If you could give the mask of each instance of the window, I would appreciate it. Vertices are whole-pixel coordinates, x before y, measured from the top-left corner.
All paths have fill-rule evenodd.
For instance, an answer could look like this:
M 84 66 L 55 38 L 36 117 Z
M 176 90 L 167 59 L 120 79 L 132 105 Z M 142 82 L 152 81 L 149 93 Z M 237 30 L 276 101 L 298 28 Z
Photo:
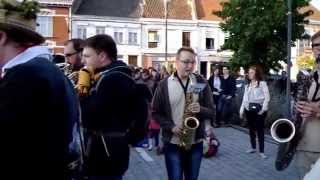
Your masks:
M 129 32 L 129 45 L 136 45 L 137 43 L 137 33 L 135 32 Z
M 156 48 L 158 47 L 159 35 L 158 37 L 157 31 L 149 31 L 148 34 L 148 48 Z
M 87 31 L 85 26 L 79 26 L 77 30 L 78 32 L 77 31 L 78 35 L 78 38 L 82 39 L 86 39 L 87 37 Z
M 214 49 L 214 38 L 206 38 L 206 49 Z
M 105 34 L 105 27 L 96 27 L 96 34 Z
M 183 32 L 182 35 L 182 46 L 189 47 L 190 47 L 190 32 Z
M 117 44 L 122 44 L 123 42 L 123 32 L 114 32 L 114 38 Z
M 42 35 L 42 36 L 47 37 L 52 37 L 53 35 L 53 22 L 52 17 L 46 16 L 38 16 L 37 20 L 37 24 L 38 24 L 40 25 L 36 27 L 36 31 Z

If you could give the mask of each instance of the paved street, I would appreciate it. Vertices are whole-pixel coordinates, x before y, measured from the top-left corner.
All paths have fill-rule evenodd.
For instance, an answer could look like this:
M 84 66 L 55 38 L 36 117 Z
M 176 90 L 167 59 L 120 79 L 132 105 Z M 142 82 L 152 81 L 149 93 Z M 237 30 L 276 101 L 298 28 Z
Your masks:
M 246 154 L 245 152 L 249 146 L 249 138 L 247 134 L 241 131 L 231 128 L 219 128 L 215 130 L 217 137 L 221 140 L 221 145 L 219 151 L 218 156 L 210 159 L 204 159 L 200 172 L 200 176 L 199 180 L 297 180 L 297 175 L 294 166 L 289 167 L 285 172 L 277 172 L 274 168 L 274 161 L 277 148 L 275 144 L 266 141 L 266 154 L 269 159 L 263 160 L 256 154 Z M 132 150 L 130 167 L 125 176 L 124 180 L 166 180 L 167 178 L 163 156 L 158 156 L 153 152 L 137 150 Z

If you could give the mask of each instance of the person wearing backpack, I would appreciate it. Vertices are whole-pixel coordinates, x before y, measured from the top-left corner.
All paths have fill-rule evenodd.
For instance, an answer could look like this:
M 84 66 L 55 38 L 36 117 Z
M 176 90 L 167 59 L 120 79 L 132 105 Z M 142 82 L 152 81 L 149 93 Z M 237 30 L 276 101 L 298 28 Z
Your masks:
M 124 63 L 117 60 L 117 49 L 114 40 L 108 35 L 97 35 L 87 39 L 83 52 L 83 60 L 87 68 L 90 67 L 94 70 L 94 74 L 100 74 L 98 80 L 94 82 L 90 91 L 87 97 L 82 97 L 81 100 L 83 122 L 83 126 L 85 130 L 85 142 L 86 146 L 85 151 L 86 155 L 85 162 L 86 173 L 90 180 L 120 180 L 128 168 L 129 160 L 129 144 L 134 144 L 138 142 L 146 136 L 147 128 L 148 105 L 145 98 L 139 93 L 139 88 L 132 78 L 130 68 Z

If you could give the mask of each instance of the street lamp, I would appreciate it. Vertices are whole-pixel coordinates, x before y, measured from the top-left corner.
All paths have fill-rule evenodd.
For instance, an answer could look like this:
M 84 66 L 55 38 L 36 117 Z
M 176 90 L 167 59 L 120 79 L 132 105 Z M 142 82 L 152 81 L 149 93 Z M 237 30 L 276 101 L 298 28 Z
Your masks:
M 287 84 L 286 91 L 287 101 L 288 107 L 287 105 L 288 118 L 291 118 L 291 85 L 290 81 L 291 73 L 291 48 L 292 30 L 292 0 L 287 0 L 287 6 L 288 10 L 287 15 Z
M 166 64 L 168 60 L 167 58 L 168 58 L 167 52 L 168 54 L 168 42 L 167 44 L 168 38 L 168 3 L 171 1 L 169 0 L 164 0 L 165 6 L 164 5 L 165 9 L 165 60 Z

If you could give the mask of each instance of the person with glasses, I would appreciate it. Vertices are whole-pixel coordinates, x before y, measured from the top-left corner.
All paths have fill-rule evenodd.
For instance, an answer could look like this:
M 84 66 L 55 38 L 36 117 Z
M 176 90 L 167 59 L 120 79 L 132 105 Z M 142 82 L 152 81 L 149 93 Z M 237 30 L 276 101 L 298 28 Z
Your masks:
M 302 101 L 298 102 L 296 106 L 298 111 L 302 113 L 302 117 L 304 117 L 304 123 L 302 133 L 302 138 L 299 143 L 297 148 L 296 157 L 296 164 L 298 168 L 300 179 L 303 179 L 304 175 L 310 170 L 312 166 L 320 157 L 320 113 L 319 115 L 320 109 L 320 94 L 319 90 L 320 84 L 319 76 L 320 70 L 320 31 L 311 37 L 313 55 L 316 59 L 316 64 L 315 69 L 313 75 L 312 83 L 309 90 L 308 96 L 308 101 Z
M 70 39 L 72 40 L 68 40 L 65 44 L 64 50 L 64 54 L 66 59 L 66 63 L 70 64 L 72 68 L 71 69 L 72 72 L 77 71 L 79 71 L 83 66 L 83 62 L 81 62 L 82 57 L 82 52 L 84 45 L 84 40 L 80 39 Z
M 191 48 L 183 47 L 178 50 L 176 57 L 176 72 L 164 79 L 159 83 L 154 96 L 153 103 L 153 117 L 160 125 L 162 129 L 162 133 L 164 148 L 165 161 L 168 177 L 169 180 L 197 180 L 199 175 L 200 167 L 203 154 L 203 140 L 205 137 L 206 128 L 211 128 L 210 123 L 211 119 L 214 118 L 214 106 L 212 94 L 210 87 L 205 79 L 201 76 L 193 73 L 196 63 L 196 56 L 194 50 Z M 188 108 L 199 119 L 200 123 L 199 127 L 196 129 L 196 133 L 191 136 L 191 143 L 192 145 L 190 149 L 186 149 L 181 146 L 180 136 L 182 132 L 182 125 L 185 108 Z M 188 107 L 184 107 L 186 102 L 185 96 L 189 88 L 198 86 L 196 85 L 203 85 L 200 93 L 193 94 L 193 102 Z

